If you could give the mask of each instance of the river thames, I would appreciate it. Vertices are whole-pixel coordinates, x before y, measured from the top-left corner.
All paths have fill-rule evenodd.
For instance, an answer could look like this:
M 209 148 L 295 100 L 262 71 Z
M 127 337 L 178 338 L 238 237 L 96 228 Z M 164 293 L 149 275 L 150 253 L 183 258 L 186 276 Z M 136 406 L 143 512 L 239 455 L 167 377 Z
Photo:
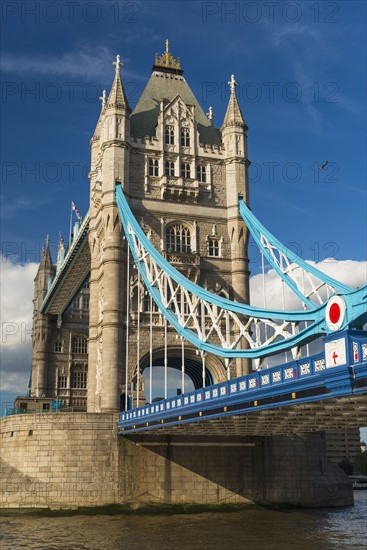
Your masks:
M 309 550 L 367 549 L 367 491 L 354 491 L 355 506 L 341 509 L 304 509 L 279 511 L 260 508 L 252 508 L 235 512 L 166 515 L 162 514 L 147 515 L 139 514 L 99 515 L 92 516 L 78 515 L 67 517 L 37 517 L 25 516 L 3 517 L 1 521 L 1 549 L 64 550 L 184 550 L 235 550 L 245 548 L 249 550 L 286 550 L 290 549 Z

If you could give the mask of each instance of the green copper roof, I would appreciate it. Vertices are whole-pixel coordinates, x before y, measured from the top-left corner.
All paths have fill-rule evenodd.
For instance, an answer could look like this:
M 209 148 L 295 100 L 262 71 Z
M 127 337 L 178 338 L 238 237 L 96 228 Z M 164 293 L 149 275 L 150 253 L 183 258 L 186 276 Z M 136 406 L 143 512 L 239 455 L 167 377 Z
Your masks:
M 163 99 L 170 103 L 178 94 L 184 102 L 184 103 L 195 107 L 195 115 L 200 139 L 200 143 L 211 145 L 221 145 L 221 135 L 220 130 L 213 127 L 208 119 L 205 115 L 199 103 L 182 75 L 175 74 L 155 69 L 152 74 L 131 116 L 131 133 L 133 137 L 139 138 L 156 135 L 156 126 L 160 110 L 160 103 Z

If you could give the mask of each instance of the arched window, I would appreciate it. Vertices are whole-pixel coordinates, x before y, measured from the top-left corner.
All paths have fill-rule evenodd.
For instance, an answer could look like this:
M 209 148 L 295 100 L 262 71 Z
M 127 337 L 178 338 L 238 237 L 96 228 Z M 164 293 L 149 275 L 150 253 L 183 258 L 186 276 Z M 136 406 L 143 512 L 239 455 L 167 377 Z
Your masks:
M 153 176 L 157 177 L 159 174 L 159 170 L 158 161 L 157 159 L 149 158 L 149 176 Z
M 184 178 L 190 178 L 191 176 L 190 164 L 188 163 L 182 163 L 181 166 L 181 177 Z
M 165 128 L 165 144 L 169 145 L 173 145 L 174 143 L 174 127 L 170 125 L 166 125 Z
M 190 145 L 190 129 L 186 127 L 182 127 L 181 130 L 181 146 L 189 147 Z
M 87 338 L 83 336 L 78 336 L 73 338 L 72 345 L 72 352 L 74 353 L 83 354 L 87 354 L 87 350 L 88 344 Z
M 170 161 L 166 161 L 165 164 L 165 175 L 168 176 L 174 176 L 175 174 L 175 167 L 174 162 Z
M 178 252 L 191 253 L 191 237 L 189 228 L 183 225 L 179 224 L 172 224 L 166 228 L 166 250 L 170 252 Z
M 206 183 L 206 167 L 203 165 L 198 165 L 197 168 L 197 177 L 198 181 L 202 183 Z

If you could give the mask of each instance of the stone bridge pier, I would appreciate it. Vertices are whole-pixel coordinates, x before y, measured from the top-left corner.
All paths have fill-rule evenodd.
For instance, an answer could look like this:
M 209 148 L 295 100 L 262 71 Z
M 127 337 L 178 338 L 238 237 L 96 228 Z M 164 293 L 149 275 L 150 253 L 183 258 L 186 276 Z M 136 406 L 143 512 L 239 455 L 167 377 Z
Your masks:
M 129 506 L 160 505 L 215 505 L 256 503 L 262 505 L 288 505 L 312 507 L 352 505 L 353 501 L 352 489 L 348 478 L 340 469 L 326 458 L 324 435 L 319 433 L 291 436 L 258 437 L 182 436 L 117 436 L 117 415 L 89 413 L 49 413 L 12 416 L 0 419 L 1 437 L 1 504 L 3 508 L 36 507 L 63 508 L 117 504 Z

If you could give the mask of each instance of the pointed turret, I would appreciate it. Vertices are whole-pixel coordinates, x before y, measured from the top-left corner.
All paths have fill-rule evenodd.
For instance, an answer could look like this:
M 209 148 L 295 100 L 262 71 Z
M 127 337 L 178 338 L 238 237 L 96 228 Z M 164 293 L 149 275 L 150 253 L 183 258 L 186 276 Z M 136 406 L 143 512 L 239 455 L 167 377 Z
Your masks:
M 50 240 L 49 235 L 47 235 L 45 248 L 42 248 L 42 252 L 40 264 L 35 278 L 35 283 L 39 294 L 42 300 L 48 289 L 50 279 L 54 276 L 55 272 L 55 268 L 52 259 L 50 249 Z
M 231 93 L 230 99 L 224 119 L 222 130 L 226 127 L 231 126 L 237 126 L 243 128 L 248 129 L 241 111 L 236 95 L 235 89 L 238 84 L 237 83 L 233 74 L 232 73 L 231 80 L 227 83 L 230 85 Z
M 40 313 L 41 305 L 47 293 L 51 281 L 55 273 L 55 268 L 51 258 L 49 234 L 47 235 L 45 248 L 42 249 L 42 254 L 40 264 L 35 278 L 34 297 L 33 303 L 34 307 L 33 314 L 32 344 L 33 348 L 32 367 L 32 388 L 31 395 L 35 397 L 39 397 L 47 394 L 47 349 L 48 339 L 50 332 L 50 320 L 48 315 Z
M 120 55 L 116 55 L 116 61 L 112 63 L 116 66 L 115 75 L 114 81 L 111 88 L 110 94 L 107 101 L 107 108 L 121 108 L 125 109 L 130 113 L 131 111 L 125 91 L 122 82 L 121 78 L 120 69 L 123 65 L 120 59 Z
M 248 168 L 249 162 L 247 156 L 247 127 L 236 96 L 236 89 L 237 83 L 232 73 L 229 85 L 231 94 L 221 131 L 223 144 L 225 148 L 225 161 L 228 233 L 231 237 L 230 248 L 231 246 L 232 274 L 232 285 L 234 300 L 249 304 L 249 280 L 248 257 L 247 253 L 249 233 L 240 216 L 238 206 L 238 198 L 240 194 L 248 203 Z M 250 366 L 243 360 L 237 360 L 235 368 L 237 377 L 249 371 Z

